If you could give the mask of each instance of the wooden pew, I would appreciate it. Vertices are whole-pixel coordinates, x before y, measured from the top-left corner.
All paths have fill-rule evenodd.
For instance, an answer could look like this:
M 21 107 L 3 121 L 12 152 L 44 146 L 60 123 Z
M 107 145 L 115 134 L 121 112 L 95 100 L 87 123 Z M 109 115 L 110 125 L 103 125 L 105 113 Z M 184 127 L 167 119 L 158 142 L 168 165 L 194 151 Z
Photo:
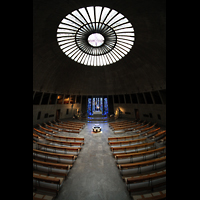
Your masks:
M 135 131 L 139 129 L 141 129 L 149 125 L 150 123 L 150 122 L 142 126 L 136 127 L 132 129 L 131 130 L 131 131 Z M 130 131 L 129 129 L 128 131 Z M 138 130 L 138 132 L 139 132 L 139 131 Z
M 73 130 L 80 130 L 81 128 L 73 126 L 65 125 L 60 124 L 56 125 L 58 124 L 54 124 L 52 125 L 60 128 L 61 128 Z
M 156 126 L 154 125 L 158 124 L 156 123 L 151 126 L 141 130 L 137 131 L 137 133 L 141 133 L 140 134 L 148 130 L 150 130 Z
M 57 120 L 60 122 L 64 124 L 72 124 L 85 125 L 85 123 L 83 122 L 78 122 L 70 121 L 64 122 L 66 121 Z
M 39 165 L 47 167 L 47 168 L 49 171 L 48 170 L 47 175 L 52 174 L 60 175 L 65 177 L 67 176 L 67 172 L 63 173 L 65 172 L 61 173 L 63 172 L 54 172 L 50 169 L 52 168 L 59 169 L 68 170 L 66 171 L 70 170 L 70 168 L 74 165 L 68 164 L 54 163 L 50 162 L 46 162 L 34 159 L 33 160 L 33 165 L 34 163 L 36 167 L 37 166 Z M 36 170 L 37 172 L 37 169 Z
M 137 127 L 137 125 L 145 123 L 147 121 L 145 121 L 140 123 L 136 122 L 126 122 L 124 123 L 111 126 L 112 130 L 114 128 L 118 128 L 122 127 L 131 126 L 133 125 L 134 127 L 136 125 Z
M 47 133 L 43 131 L 39 130 L 35 128 L 33 128 L 35 132 L 36 131 L 38 133 L 39 133 L 45 136 L 50 136 L 48 137 L 53 136 L 49 133 Z
M 41 164 L 42 165 L 46 166 L 53 167 L 57 168 L 70 170 L 70 168 L 74 165 L 64 164 L 56 163 L 46 162 L 34 159 L 33 158 L 33 163 Z
M 166 181 L 164 181 L 164 182 L 156 184 L 152 184 L 149 186 L 144 187 L 140 188 L 132 189 L 128 189 L 129 193 L 131 194 L 135 192 L 148 191 L 154 191 L 155 187 L 156 188 L 162 187 L 161 186 L 166 188 Z M 162 199 L 162 197 L 166 197 L 166 194 L 164 194 L 158 198 L 157 196 L 157 198 L 153 197 L 149 197 L 149 198 L 148 200 Z M 146 197 L 145 200 L 146 200 L 148 199 Z
M 109 125 L 124 124 L 122 123 L 129 122 L 128 120 L 122 120 L 124 121 L 114 122 L 110 122 Z
M 139 123 L 141 124 L 136 124 L 127 126 L 117 127 L 118 128 L 113 128 L 113 131 L 121 130 L 126 129 L 124 130 L 128 129 L 126 130 L 130 129 L 133 129 L 137 127 L 139 127 L 143 125 L 143 123 Z
M 134 168 L 135 167 L 148 165 L 164 161 L 165 159 L 166 161 L 166 156 L 163 157 L 154 159 L 140 162 L 132 163 L 124 164 L 120 164 L 116 166 L 121 170 L 130 168 Z
M 84 143 L 84 138 L 76 137 L 60 136 L 58 135 L 51 135 L 55 138 L 58 138 L 68 140 L 79 141 L 83 141 Z
M 53 191 L 56 192 L 56 196 L 57 195 L 60 188 L 61 183 L 59 178 L 55 178 L 47 176 L 43 176 L 37 175 L 34 173 L 33 174 L 33 179 L 37 180 L 38 181 L 33 184 L 33 185 L 35 189 L 41 189 L 49 191 Z M 40 182 L 45 182 L 50 183 L 52 184 L 50 185 L 55 184 L 56 187 L 52 188 L 52 186 L 50 189 L 48 185 L 43 185 L 42 187 Z
M 72 146 L 81 146 L 85 143 L 83 142 L 72 142 L 68 141 L 58 140 L 47 138 L 45 139 L 48 141 L 57 143 L 66 144 Z
M 119 154 L 115 155 L 115 159 L 121 159 L 129 157 L 133 157 L 142 156 L 149 154 L 151 154 L 157 152 L 163 151 L 163 154 L 165 149 L 166 149 L 166 146 L 165 146 L 163 147 L 162 147 L 146 151 L 136 152 L 123 154 Z
M 125 152 L 127 151 L 123 152 L 116 152 L 118 151 L 114 152 L 113 153 L 113 157 L 115 157 L 115 155 L 123 155 L 133 153 L 145 152 L 151 150 L 156 149 L 156 146 L 154 145 L 149 145 L 151 146 L 147 146 L 145 147 L 149 147 L 144 150 L 143 149 L 141 150 L 140 148 L 132 149 L 135 151 L 131 152 Z
M 138 139 L 125 141 L 121 141 L 111 142 L 107 143 L 111 146 L 113 145 L 117 145 L 120 146 L 124 144 L 127 144 L 132 145 L 130 144 L 137 142 L 144 141 L 147 139 L 145 138 L 142 138 Z
M 85 124 L 86 123 L 80 122 L 72 122 L 70 121 L 66 122 L 58 120 L 59 123 L 65 125 L 70 125 L 77 126 L 81 126 L 81 128 L 84 128 Z
M 115 140 L 120 141 L 125 140 L 132 139 L 136 137 L 139 137 L 141 135 L 139 134 L 135 135 L 127 136 L 113 137 L 108 137 L 108 143 L 111 141 Z
M 158 140 L 156 141 L 159 142 L 165 142 L 166 140 L 166 135 L 165 137 Z
M 66 152 L 71 151 L 69 152 L 74 151 L 78 153 L 79 153 L 81 149 L 81 147 L 70 147 L 58 146 L 46 144 L 38 142 L 34 142 L 39 146 L 48 147 L 50 148 L 64 150 Z
M 39 128 L 40 128 L 46 131 L 53 133 L 53 130 L 48 129 L 39 124 L 37 124 Z
M 163 135 L 163 137 L 166 133 L 166 130 L 162 130 L 164 131 L 159 132 L 151 137 L 153 138 L 151 139 L 154 139 L 158 137 L 159 136 Z
M 128 121 L 130 122 L 126 122 L 114 125 L 110 125 L 110 128 L 113 128 L 111 129 L 125 126 L 134 125 L 138 123 L 136 122 L 132 122 Z
M 41 135 L 39 135 L 34 132 L 33 133 L 33 137 L 35 137 L 39 139 L 41 139 L 39 138 L 45 139 L 45 137 Z
M 111 151 L 113 152 L 119 150 L 125 150 L 126 151 L 128 149 L 137 149 L 141 147 L 145 147 L 150 146 L 155 144 L 155 141 L 147 143 L 146 143 L 135 145 L 126 146 L 122 147 L 110 147 Z
M 57 127 L 62 130 L 62 131 L 67 132 L 79 133 L 81 131 L 78 129 L 73 129 L 73 130 L 63 126 L 53 124 L 53 126 Z
M 70 124 L 65 124 L 57 122 L 59 123 L 56 124 L 66 127 L 68 127 L 80 129 L 82 128 L 82 125 Z
M 163 191 L 149 193 L 148 196 L 149 197 L 145 197 L 144 195 L 132 195 L 133 200 L 162 200 L 166 199 L 166 190 L 161 190 Z
M 68 154 L 63 154 L 55 153 L 44 151 L 39 150 L 37 149 L 33 149 L 33 152 L 40 154 L 44 154 L 48 156 L 54 156 L 60 158 L 66 158 L 74 160 L 78 157 L 77 156 Z
M 48 194 L 42 194 L 41 196 L 41 193 L 38 193 L 33 190 L 33 200 L 48 200 L 46 199 L 51 200 L 53 200 L 55 198 L 56 194 L 54 195 L 48 195 L 50 194 L 46 195 Z M 38 196 L 39 194 L 39 198 Z
M 49 124 L 44 123 L 44 125 L 51 129 L 58 131 L 58 132 L 62 130 L 59 128 L 58 128 L 51 126 L 47 125 Z M 55 133 L 55 132 L 54 131 L 54 133 Z
M 46 128 L 42 126 L 39 127 L 44 130 L 49 132 L 54 133 L 54 131 Z
M 160 127 L 157 128 L 152 130 L 147 131 L 149 132 L 141 133 L 140 135 L 148 136 L 149 135 L 153 133 L 157 134 L 156 133 L 159 129 L 160 131 Z
M 166 176 L 166 171 L 163 171 L 159 173 L 155 173 L 144 175 L 133 177 L 125 178 L 126 185 L 127 184 L 129 184 L 137 182 L 142 182 L 148 180 L 150 180 L 161 177 Z
M 111 129 L 113 126 L 114 126 L 122 124 L 127 122 L 127 120 L 123 120 L 125 121 L 117 122 L 109 122 L 108 124 Z

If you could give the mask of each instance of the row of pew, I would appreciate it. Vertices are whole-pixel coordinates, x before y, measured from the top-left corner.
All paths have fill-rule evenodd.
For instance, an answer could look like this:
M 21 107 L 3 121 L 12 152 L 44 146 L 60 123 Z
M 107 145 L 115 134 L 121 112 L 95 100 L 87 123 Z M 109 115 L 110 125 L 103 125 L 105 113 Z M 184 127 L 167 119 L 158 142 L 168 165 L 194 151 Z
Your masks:
M 63 182 L 66 178 L 77 158 L 84 144 L 84 137 L 71 137 L 58 134 L 64 130 L 58 128 L 58 129 L 43 123 L 43 126 L 39 124 L 37 128 L 33 128 L 33 200 L 37 200 L 41 199 L 52 200 L 57 196 L 59 191 L 62 186 Z M 75 122 L 74 121 L 73 126 L 77 127 L 81 125 Z M 84 124 L 82 124 L 81 129 L 83 128 Z
M 85 123 L 81 122 L 77 122 L 67 121 L 69 122 L 60 121 L 58 118 L 57 123 L 54 119 L 51 123 L 49 120 L 48 124 L 49 122 L 49 125 L 45 124 L 45 126 L 48 126 L 48 128 L 50 124 L 51 127 L 52 128 L 55 130 L 56 130 L 64 132 L 73 133 L 77 133 L 79 134 L 81 130 L 85 127 Z
M 153 140 L 159 143 L 161 143 L 165 144 L 166 142 L 166 130 L 163 130 L 161 131 L 161 128 L 156 126 L 157 124 L 158 123 L 151 124 L 151 122 L 141 121 L 129 121 L 125 120 L 120 122 L 115 122 L 109 123 L 109 127 L 113 130 L 114 133 L 132 133 L 141 135 Z M 159 132 L 156 131 L 160 130 Z M 119 131 L 121 132 L 118 132 Z
M 129 135 L 124 136 L 122 135 L 115 137 L 108 137 L 108 145 L 109 145 L 116 162 L 117 167 L 124 182 L 133 200 L 147 200 L 166 199 L 166 147 L 165 143 L 157 143 L 162 139 L 166 138 L 166 130 L 162 130 L 154 124 L 152 125 L 149 123 L 138 121 L 140 122 L 132 121 L 130 122 L 125 120 L 120 122 L 113 122 L 108 124 L 112 128 L 124 128 L 126 131 L 127 127 L 132 129 Z M 147 126 L 143 126 L 147 124 Z

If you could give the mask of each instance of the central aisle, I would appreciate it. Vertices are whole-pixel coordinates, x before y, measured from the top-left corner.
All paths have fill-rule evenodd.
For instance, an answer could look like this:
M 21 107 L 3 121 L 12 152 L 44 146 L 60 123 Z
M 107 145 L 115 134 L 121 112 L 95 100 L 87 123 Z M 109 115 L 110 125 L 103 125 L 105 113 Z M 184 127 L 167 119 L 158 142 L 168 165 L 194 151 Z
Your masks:
M 67 177 L 62 186 L 56 199 L 57 200 L 131 200 L 131 197 L 129 195 L 125 184 L 121 178 L 119 171 L 117 168 L 115 161 L 110 150 L 107 142 L 107 138 L 110 137 L 115 136 L 109 127 L 108 123 L 98 123 L 102 128 L 102 133 L 92 134 L 92 128 L 95 123 L 87 123 L 84 129 L 76 137 L 85 137 L 85 143 L 79 155 Z M 67 135 L 64 132 L 63 135 Z

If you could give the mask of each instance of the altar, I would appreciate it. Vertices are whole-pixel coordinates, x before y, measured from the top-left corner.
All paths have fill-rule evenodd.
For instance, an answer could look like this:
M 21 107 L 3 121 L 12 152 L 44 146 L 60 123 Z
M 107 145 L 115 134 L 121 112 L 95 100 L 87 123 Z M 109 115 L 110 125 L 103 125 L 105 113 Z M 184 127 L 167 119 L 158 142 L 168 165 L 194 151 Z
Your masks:
M 102 116 L 102 111 L 93 111 L 93 115 L 96 115 L 101 114 Z

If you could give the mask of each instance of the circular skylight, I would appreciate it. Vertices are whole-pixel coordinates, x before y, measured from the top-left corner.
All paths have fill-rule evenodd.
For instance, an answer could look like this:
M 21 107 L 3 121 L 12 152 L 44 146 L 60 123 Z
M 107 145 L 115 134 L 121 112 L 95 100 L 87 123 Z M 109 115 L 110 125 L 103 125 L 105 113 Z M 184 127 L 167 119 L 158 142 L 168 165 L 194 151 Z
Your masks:
M 96 6 L 89 6 L 91 7 L 81 8 L 74 11 L 66 16 L 61 22 L 58 27 L 57 32 L 57 38 L 58 44 L 63 52 L 70 58 L 75 61 L 82 64 L 89 66 L 103 66 L 108 65 L 114 63 L 124 57 L 131 49 L 134 43 L 135 39 L 135 34 L 132 25 L 125 16 L 114 10 L 106 7 Z
M 89 44 L 93 46 L 93 47 L 97 47 L 101 46 L 104 42 L 104 37 L 99 33 L 92 33 L 88 38 L 88 40 Z

